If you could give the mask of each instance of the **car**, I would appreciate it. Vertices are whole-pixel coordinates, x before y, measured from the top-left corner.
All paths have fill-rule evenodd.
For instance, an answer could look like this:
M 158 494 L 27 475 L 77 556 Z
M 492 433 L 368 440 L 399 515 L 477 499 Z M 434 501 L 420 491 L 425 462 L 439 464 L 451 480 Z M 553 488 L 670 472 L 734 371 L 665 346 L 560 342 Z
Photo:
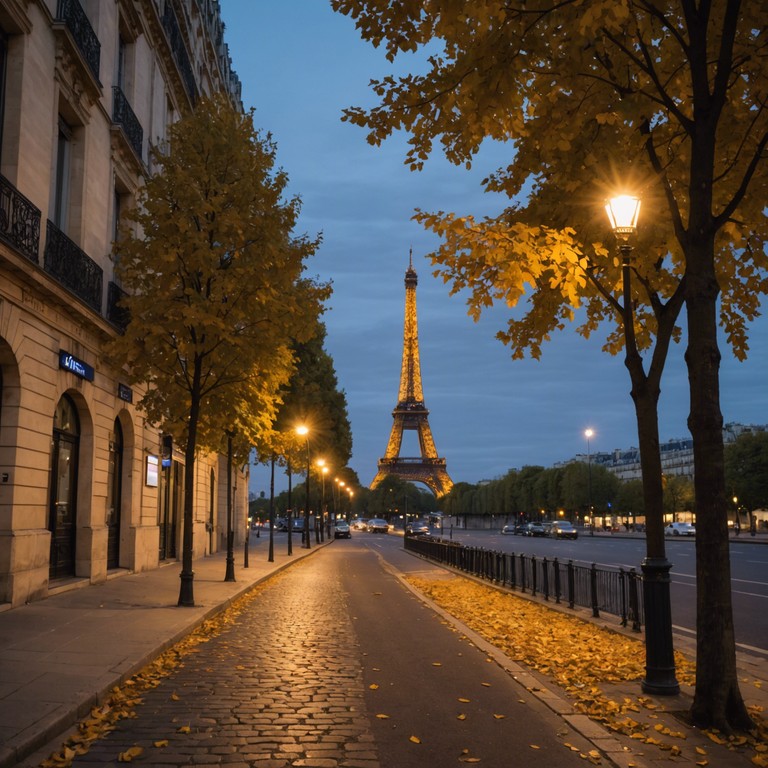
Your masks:
M 693 524 L 685 522 L 673 522 L 666 526 L 665 531 L 665 535 L 682 536 L 695 536 L 695 527 Z
M 422 520 L 418 520 L 409 522 L 406 527 L 406 535 L 430 535 L 430 531 L 428 523 Z
M 509 524 L 505 525 L 501 531 L 502 534 L 521 535 L 526 535 L 527 527 L 526 523 L 518 523 L 516 524 Z
M 548 534 L 545 528 L 541 523 L 532 522 L 534 523 L 528 523 L 525 528 L 525 535 L 535 537 L 544 537 Z
M 337 521 L 334 526 L 334 539 L 343 538 L 351 538 L 351 531 L 350 527 L 348 523 L 344 521 Z
M 352 527 L 355 531 L 356 530 L 366 531 L 368 527 L 368 521 L 361 519 L 357 519 L 353 522 Z
M 389 529 L 389 526 L 386 520 L 375 518 L 368 521 L 367 531 L 374 533 L 388 533 Z
M 549 535 L 556 538 L 563 538 L 578 539 L 578 532 L 571 522 L 567 521 L 558 521 L 553 523 L 549 531 Z

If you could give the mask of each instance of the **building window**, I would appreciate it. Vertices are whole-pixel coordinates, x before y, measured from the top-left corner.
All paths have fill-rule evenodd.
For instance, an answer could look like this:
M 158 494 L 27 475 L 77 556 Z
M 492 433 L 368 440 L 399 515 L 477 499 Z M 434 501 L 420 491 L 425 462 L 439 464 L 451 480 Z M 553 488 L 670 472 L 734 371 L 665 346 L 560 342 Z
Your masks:
M 70 184 L 70 170 L 72 139 L 72 129 L 61 116 L 59 116 L 55 173 L 52 221 L 61 232 L 67 233 L 67 216 L 69 204 Z

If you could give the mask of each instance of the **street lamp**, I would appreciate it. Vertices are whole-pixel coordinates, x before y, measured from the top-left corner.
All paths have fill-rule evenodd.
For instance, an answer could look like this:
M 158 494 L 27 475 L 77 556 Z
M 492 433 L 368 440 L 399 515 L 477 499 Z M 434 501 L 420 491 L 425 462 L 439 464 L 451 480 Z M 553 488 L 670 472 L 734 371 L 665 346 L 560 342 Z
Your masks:
M 301 425 L 296 428 L 296 434 L 305 437 L 306 442 L 307 464 L 306 490 L 304 522 L 303 547 L 309 549 L 311 545 L 309 531 L 309 510 L 310 484 L 311 462 L 308 434 L 310 429 L 306 425 Z
M 330 516 L 326 509 L 325 496 L 325 476 L 329 473 L 329 468 L 323 461 L 323 465 L 321 468 L 322 492 L 321 503 L 321 520 L 325 521 L 327 538 L 330 538 Z
M 584 433 L 587 443 L 588 469 L 588 510 L 590 518 L 590 535 L 594 537 L 594 517 L 592 507 L 591 470 L 590 438 L 593 436 L 594 432 L 591 428 L 587 428 Z
M 232 516 L 232 484 L 233 442 L 234 430 L 226 430 L 227 438 L 227 547 L 225 577 L 224 582 L 235 582 L 234 561 L 234 536 Z
M 643 595 L 646 626 L 646 674 L 641 684 L 643 691 L 647 693 L 666 695 L 676 695 L 679 691 L 679 685 L 676 679 L 672 632 L 670 590 L 670 570 L 672 565 L 666 558 L 662 518 L 652 510 L 647 510 L 646 523 L 646 556 L 641 565 L 643 573 Z M 636 233 L 641 200 L 637 196 L 621 195 L 608 200 L 606 211 L 613 231 L 619 242 L 619 248 L 622 258 L 622 281 L 623 295 L 622 316 L 627 354 L 634 343 L 634 322 L 631 292 L 631 280 L 630 263 L 632 248 L 628 239 Z

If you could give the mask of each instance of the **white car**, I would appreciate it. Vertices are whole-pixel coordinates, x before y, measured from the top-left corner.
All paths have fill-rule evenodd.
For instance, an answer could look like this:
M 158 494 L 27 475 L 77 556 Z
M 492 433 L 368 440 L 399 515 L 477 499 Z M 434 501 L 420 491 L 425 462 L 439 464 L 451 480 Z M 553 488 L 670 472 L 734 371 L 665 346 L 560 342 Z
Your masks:
M 693 524 L 685 522 L 675 522 L 666 526 L 665 531 L 666 535 L 681 536 L 695 536 L 696 530 Z

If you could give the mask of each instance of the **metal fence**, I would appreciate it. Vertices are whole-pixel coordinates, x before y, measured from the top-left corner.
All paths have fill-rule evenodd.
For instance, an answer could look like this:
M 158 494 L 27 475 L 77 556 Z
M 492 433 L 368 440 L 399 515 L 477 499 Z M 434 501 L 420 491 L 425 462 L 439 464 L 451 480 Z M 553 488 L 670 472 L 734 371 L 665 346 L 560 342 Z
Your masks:
M 591 564 L 577 564 L 570 560 L 564 563 L 557 559 L 489 550 L 435 538 L 419 537 L 405 537 L 405 549 L 433 561 L 450 566 L 493 583 L 556 602 L 591 609 L 593 617 L 599 617 L 602 612 L 618 616 L 622 626 L 629 626 L 639 632 L 644 621 L 642 592 L 643 588 L 642 575 L 633 569 L 613 568 Z

